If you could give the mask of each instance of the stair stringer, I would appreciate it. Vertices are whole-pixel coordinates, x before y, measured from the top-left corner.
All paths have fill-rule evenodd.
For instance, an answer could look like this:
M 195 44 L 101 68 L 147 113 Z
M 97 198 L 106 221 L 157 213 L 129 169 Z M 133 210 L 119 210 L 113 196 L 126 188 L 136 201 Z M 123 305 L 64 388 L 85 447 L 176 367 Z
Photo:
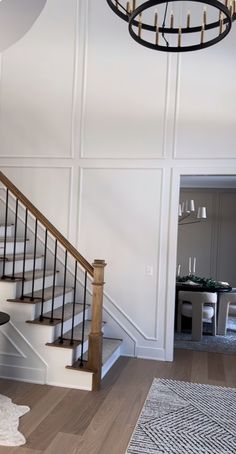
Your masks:
M 4 328 L 5 338 L 6 340 L 8 335 L 8 353 L 7 357 L 0 354 L 0 376 L 25 381 L 86 390 L 92 390 L 92 380 L 93 374 L 89 372 L 74 371 L 66 368 L 67 365 L 72 365 L 74 361 L 74 350 L 67 348 L 50 347 L 45 344 L 52 340 L 54 326 L 44 326 L 26 323 L 26 321 L 34 319 L 35 308 L 36 304 L 10 302 L 6 300 L 16 298 L 16 284 L 9 282 L 0 282 L 0 310 L 10 315 L 10 321 Z M 19 351 L 11 349 L 15 343 L 19 347 Z M 22 357 L 20 362 L 17 355 Z M 31 377 L 29 374 L 31 370 Z

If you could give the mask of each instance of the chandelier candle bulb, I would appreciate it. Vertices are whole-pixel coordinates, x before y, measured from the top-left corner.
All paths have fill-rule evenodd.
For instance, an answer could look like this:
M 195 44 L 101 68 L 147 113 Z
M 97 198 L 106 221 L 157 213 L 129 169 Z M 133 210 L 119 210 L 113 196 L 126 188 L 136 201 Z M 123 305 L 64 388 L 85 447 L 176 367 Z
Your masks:
M 193 262 L 193 274 L 195 274 L 196 270 L 196 257 L 194 257 Z
M 190 28 L 190 13 L 188 10 L 187 17 L 187 28 Z
M 133 0 L 133 8 L 132 6 L 133 12 L 136 8 L 136 0 Z
M 201 35 L 201 45 L 204 41 L 204 34 L 205 26 L 206 25 L 202 24 Z
M 173 28 L 174 26 L 174 18 L 173 11 L 171 11 L 170 20 L 170 28 Z
M 139 38 L 141 38 L 142 26 L 142 14 L 140 14 L 139 17 L 138 30 L 138 34 Z
M 223 30 L 223 19 L 221 14 L 220 23 L 219 33 L 222 34 Z
M 230 15 L 232 18 L 233 14 L 233 5 L 231 1 L 230 6 Z
M 207 20 L 207 13 L 206 8 L 204 8 L 203 15 L 203 20 L 204 28 L 205 28 Z
M 180 29 L 179 27 L 178 38 L 178 47 L 181 47 L 182 33 L 181 27 Z
M 155 11 L 154 20 L 154 26 L 157 30 L 158 20 L 158 15 L 157 11 Z
M 128 1 L 126 7 L 127 12 L 128 16 L 130 13 L 130 4 Z
M 156 32 L 156 39 L 155 42 L 157 46 L 159 43 L 159 28 L 157 25 Z

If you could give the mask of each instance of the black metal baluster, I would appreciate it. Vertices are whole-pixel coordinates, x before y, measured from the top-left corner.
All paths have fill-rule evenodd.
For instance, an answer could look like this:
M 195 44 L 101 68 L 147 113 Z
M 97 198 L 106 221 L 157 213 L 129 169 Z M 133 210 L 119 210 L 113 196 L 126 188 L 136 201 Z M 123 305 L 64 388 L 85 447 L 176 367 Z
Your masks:
M 74 341 L 74 324 L 75 310 L 76 298 L 76 294 L 77 276 L 77 260 L 75 263 L 75 270 L 74 283 L 74 287 L 73 304 L 72 318 L 72 322 L 71 337 L 70 344 L 73 345 Z
M 13 262 L 12 275 L 11 279 L 14 280 L 15 276 L 15 267 L 16 249 L 17 234 L 17 230 L 18 212 L 18 199 L 16 199 L 15 217 L 14 235 L 14 240 L 13 257 Z
M 46 228 L 45 233 L 45 237 L 44 254 L 44 261 L 43 274 L 42 291 L 42 295 L 41 310 L 40 321 L 43 321 L 44 301 L 45 286 L 46 272 L 46 267 L 47 249 L 47 238 L 48 232 Z
M 36 259 L 37 240 L 37 235 L 38 221 L 36 217 L 35 222 L 35 231 L 34 246 L 34 250 L 33 267 L 32 285 L 31 297 L 30 300 L 33 301 L 34 301 L 34 293 L 35 277 Z
M 2 279 L 5 279 L 5 270 L 6 254 L 7 236 L 7 231 L 8 213 L 8 203 L 9 195 L 9 191 L 7 188 L 6 193 L 6 199 L 5 216 L 5 223 L 4 240 L 4 245 L 3 262 L 3 268 Z
M 87 271 L 85 271 L 84 289 L 83 307 L 83 313 L 82 330 L 81 348 L 80 365 L 80 367 L 83 367 L 83 363 L 84 347 L 85 328 L 85 319 L 86 305 L 87 287 Z
M 68 253 L 66 249 L 65 253 L 65 257 L 64 272 L 64 276 L 63 293 L 62 311 L 61 322 L 61 330 L 60 343 L 63 344 L 63 335 L 64 321 L 65 303 L 65 298 L 66 286 L 66 282 L 67 264 L 67 257 Z
M 22 288 L 20 300 L 24 300 L 24 291 L 25 275 L 25 271 L 26 253 L 27 235 L 27 228 L 28 214 L 28 210 L 26 207 L 25 214 L 25 224 L 24 241 L 24 245 L 23 260 L 23 264 L 22 281 Z
M 54 306 L 55 292 L 56 273 L 58 271 L 56 271 L 57 253 L 57 238 L 55 241 L 54 262 L 54 267 L 53 282 L 52 297 L 52 301 L 51 314 L 50 323 L 53 323 Z

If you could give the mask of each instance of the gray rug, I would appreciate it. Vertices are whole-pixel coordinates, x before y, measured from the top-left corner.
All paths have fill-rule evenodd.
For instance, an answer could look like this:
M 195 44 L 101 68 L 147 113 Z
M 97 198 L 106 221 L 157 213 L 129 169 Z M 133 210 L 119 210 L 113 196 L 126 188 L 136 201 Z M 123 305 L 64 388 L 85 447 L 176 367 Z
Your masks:
M 160 379 L 154 379 L 129 445 L 125 454 L 236 454 L 236 389 L 189 383 L 179 381 Z
M 227 354 L 236 354 L 236 319 L 232 317 L 233 318 L 229 318 L 227 328 L 227 336 L 213 336 L 209 334 L 202 335 L 202 340 L 198 342 L 191 340 L 191 333 L 175 333 L 174 348 L 181 349 L 187 349 L 199 351 L 204 351 L 220 353 Z M 209 324 L 205 324 L 205 333 L 209 328 Z

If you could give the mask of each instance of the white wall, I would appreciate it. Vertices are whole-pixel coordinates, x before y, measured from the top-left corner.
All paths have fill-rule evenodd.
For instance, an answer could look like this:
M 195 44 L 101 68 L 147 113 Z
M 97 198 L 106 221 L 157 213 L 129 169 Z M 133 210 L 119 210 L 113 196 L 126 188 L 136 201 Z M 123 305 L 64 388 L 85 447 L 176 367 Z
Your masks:
M 107 294 L 106 304 L 135 342 L 135 353 L 140 356 L 171 359 L 174 303 L 179 178 L 181 174 L 201 174 L 236 173 L 235 134 L 236 113 L 235 109 L 236 89 L 235 80 L 236 59 L 234 47 L 236 28 L 224 41 L 213 48 L 180 57 L 143 49 L 129 38 L 125 24 L 111 12 L 104 0 L 48 0 L 42 13 L 30 31 L 17 43 L 1 55 L 0 128 L 0 168 L 15 181 L 84 254 L 88 259 L 105 258 L 107 262 L 106 290 Z M 146 275 L 151 266 L 151 275 Z
M 196 206 L 206 206 L 207 212 L 207 220 L 196 224 L 180 225 L 178 231 L 178 248 L 177 261 L 181 266 L 181 275 L 188 275 L 188 261 L 189 257 L 196 257 L 196 275 L 203 277 L 211 277 L 215 279 L 229 282 L 233 288 L 236 286 L 236 269 L 235 265 L 236 259 L 236 241 L 235 237 L 236 225 L 236 214 L 235 210 L 236 204 L 236 189 L 182 189 L 180 193 L 180 201 L 195 199 Z

